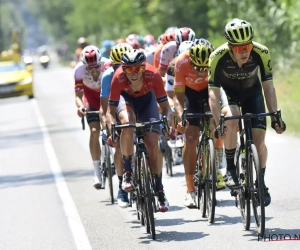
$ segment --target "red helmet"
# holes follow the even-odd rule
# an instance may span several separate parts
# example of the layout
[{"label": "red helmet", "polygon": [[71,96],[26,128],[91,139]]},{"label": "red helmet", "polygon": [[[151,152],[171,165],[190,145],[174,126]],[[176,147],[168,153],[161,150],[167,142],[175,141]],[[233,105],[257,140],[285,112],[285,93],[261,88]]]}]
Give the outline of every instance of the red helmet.
[{"label": "red helmet", "polygon": [[100,50],[97,47],[93,46],[88,46],[84,48],[81,55],[81,61],[86,65],[91,65],[100,64],[101,60],[101,54]]},{"label": "red helmet", "polygon": [[144,43],[149,46],[149,45],[154,44],[155,40],[155,38],[152,34],[148,34],[144,36]]},{"label": "red helmet", "polygon": [[163,44],[167,44],[168,42],[175,41],[175,33],[174,31],[171,31],[164,33],[162,37],[161,41]]},{"label": "red helmet", "polygon": [[183,27],[183,28],[178,29],[175,34],[176,39],[176,43],[179,45],[182,43],[180,42],[187,41],[194,41],[195,37],[195,33],[192,29],[187,27]]},{"label": "red helmet", "polygon": [[133,48],[134,49],[140,49],[141,47],[141,45],[138,40],[134,39],[132,40],[128,40],[127,38],[127,43],[131,45]]}]

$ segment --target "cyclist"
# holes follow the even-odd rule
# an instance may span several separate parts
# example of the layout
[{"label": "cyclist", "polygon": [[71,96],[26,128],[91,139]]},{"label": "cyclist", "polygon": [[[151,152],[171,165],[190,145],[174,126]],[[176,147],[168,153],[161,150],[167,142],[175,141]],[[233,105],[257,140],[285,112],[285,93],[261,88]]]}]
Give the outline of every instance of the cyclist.
[{"label": "cyclist", "polygon": [[[227,106],[227,112],[226,116],[239,115],[240,113],[238,106],[241,106],[243,114],[248,113],[252,113],[256,114],[265,112],[264,98],[262,91],[263,90],[268,110],[271,112],[277,111],[277,101],[276,94],[273,82],[272,68],[270,58],[270,52],[268,48],[261,44],[253,41],[254,33],[252,25],[247,21],[236,18],[227,23],[225,27],[225,37],[227,42],[215,50],[210,57],[209,64],[210,68],[209,83],[209,97],[210,107],[217,125],[221,113],[220,100],[220,87],[222,86],[228,98],[229,106]],[[237,140],[237,130],[238,120],[226,121],[227,131],[224,137],[225,151],[227,163],[227,179],[226,184],[229,188],[233,188],[239,185],[234,162]],[[261,117],[260,119],[252,119],[252,126],[253,140],[258,152],[260,163],[262,170],[263,176],[265,176],[266,163],[267,159],[267,148],[265,144],[266,124],[266,118]],[[272,126],[279,135],[286,130],[286,124],[281,129],[276,122],[274,117],[272,117]],[[271,197],[264,181],[264,198],[265,206],[269,205],[271,201]],[[215,136],[221,136],[217,128]],[[260,79],[257,71],[260,70]]]},{"label": "cyclist", "polygon": [[[157,104],[158,101],[162,112],[170,122],[171,115],[171,111],[169,106],[161,77],[154,67],[147,63],[145,53],[141,50],[130,50],[125,52],[122,57],[122,66],[114,74],[111,86],[111,90],[108,102],[107,121],[110,129],[111,124],[116,122],[116,113],[122,124],[127,123],[136,123],[136,119],[135,113],[140,121],[148,121],[152,118],[159,120],[159,114]],[[144,139],[151,163],[153,176],[155,180],[158,197],[158,205],[160,213],[168,211],[168,201],[165,196],[162,181],[162,156],[158,146],[158,142],[160,131],[160,125],[149,126],[145,129],[146,133]],[[120,138],[120,142],[123,162],[124,164],[124,171],[122,187],[126,192],[131,191],[134,187],[132,181],[132,171],[133,143],[133,129],[123,129]]]},{"label": "cyclist", "polygon": [[[202,38],[198,45],[194,45],[187,51],[180,54],[175,61],[175,81],[174,88],[176,97],[178,104],[174,107],[177,109],[179,124],[178,128],[184,133],[186,142],[183,151],[183,160],[185,171],[185,175],[187,188],[187,192],[185,197],[184,204],[187,207],[192,208],[196,206],[195,195],[195,188],[193,179],[195,171],[196,161],[196,148],[198,143],[200,118],[187,119],[189,125],[185,128],[181,130],[181,117],[184,107],[188,108],[188,112],[193,112],[197,113],[203,104],[208,102],[208,83],[207,79],[208,73],[208,62],[210,54],[212,53],[214,49],[211,43]],[[218,175],[218,185],[219,189],[226,187],[222,175]]]},{"label": "cyclist", "polygon": [[[88,46],[83,49],[81,56],[81,61],[76,65],[74,70],[75,88],[76,104],[78,109],[77,112],[79,117],[85,116],[86,114],[83,110],[84,107],[87,111],[98,111],[100,108],[100,93],[101,79],[102,73],[101,69],[108,59],[102,57],[100,51],[97,47],[93,46]],[[100,189],[102,185],[102,178],[100,156],[101,152],[99,139],[100,133],[100,124],[99,115],[87,115],[87,121],[89,125],[90,129],[90,133],[89,146],[94,168],[94,184],[93,184],[96,189]]]},{"label": "cyclist", "polygon": [[[106,128],[106,115],[108,102],[108,98],[110,93],[110,89],[113,76],[116,70],[120,67],[122,55],[127,51],[133,49],[132,46],[126,43],[122,43],[115,45],[112,49],[110,53],[110,57],[112,65],[106,69],[102,76],[101,85],[101,91],[100,95],[101,101],[101,106],[102,110],[100,110],[101,117],[102,123],[102,128]],[[125,208],[129,206],[128,193],[122,189],[123,173],[123,164],[121,152],[120,147],[120,143],[116,143],[114,158],[114,163],[116,168],[119,181],[119,188],[117,200],[120,207]]]},{"label": "cyclist", "polygon": [[80,37],[77,42],[78,43],[78,47],[75,51],[75,52],[77,59],[76,61],[79,62],[81,59],[82,50],[88,45],[87,40],[85,37]]}]

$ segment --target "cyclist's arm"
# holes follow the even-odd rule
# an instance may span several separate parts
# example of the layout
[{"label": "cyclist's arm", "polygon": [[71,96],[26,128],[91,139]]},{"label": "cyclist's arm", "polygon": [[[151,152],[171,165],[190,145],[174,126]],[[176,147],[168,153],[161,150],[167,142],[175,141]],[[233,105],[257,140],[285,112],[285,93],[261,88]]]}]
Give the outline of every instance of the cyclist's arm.
[{"label": "cyclist's arm", "polygon": [[175,103],[174,107],[178,117],[177,118],[179,123],[181,121],[181,117],[183,112],[184,103],[185,89],[185,81],[186,83],[185,74],[186,70],[184,67],[184,65],[180,56],[175,60],[174,73],[175,71],[174,85],[174,89],[176,100],[175,98]]},{"label": "cyclist's arm", "polygon": [[108,68],[104,73],[102,76],[101,81],[100,103],[100,110],[102,107],[102,111],[98,114],[100,114],[100,119],[102,122],[102,128],[105,129],[106,120],[106,116],[108,104],[108,99],[110,92],[110,88],[113,76],[114,70],[113,72],[113,68]]},{"label": "cyclist's arm", "polygon": [[75,91],[75,96],[76,106],[79,108],[84,108],[84,104],[82,99],[83,97],[83,91]]},{"label": "cyclist's arm", "polygon": [[[276,91],[273,82],[273,80],[268,80],[270,81],[263,82],[263,85],[262,83],[265,98],[267,107],[270,113],[271,112],[276,112],[277,108],[277,102]],[[272,121],[276,120],[276,117],[273,116],[271,117]]]},{"label": "cyclist's arm", "polygon": [[209,93],[209,105],[215,121],[218,127],[219,123],[219,119],[221,114],[220,97],[220,88],[214,87],[209,87],[208,91]]},{"label": "cyclist's arm", "polygon": [[162,115],[167,117],[167,120],[171,122],[172,120],[172,112],[170,108],[169,102],[167,101],[162,101],[164,102],[159,102],[159,107],[160,105]]}]

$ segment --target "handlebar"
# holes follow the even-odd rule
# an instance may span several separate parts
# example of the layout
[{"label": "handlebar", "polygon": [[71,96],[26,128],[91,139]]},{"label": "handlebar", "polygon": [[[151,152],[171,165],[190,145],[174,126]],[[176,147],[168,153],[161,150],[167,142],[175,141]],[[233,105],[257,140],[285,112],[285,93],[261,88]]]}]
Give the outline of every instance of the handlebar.
[{"label": "handlebar", "polygon": [[185,127],[186,125],[186,119],[189,118],[202,118],[200,117],[212,118],[213,116],[211,112],[199,113],[187,113],[187,109],[184,109],[183,113],[182,114],[182,126]]},{"label": "handlebar", "polygon": [[263,117],[270,116],[275,116],[276,118],[276,122],[280,125],[278,126],[283,127],[283,125],[281,115],[281,110],[279,109],[278,108],[276,112],[263,113],[257,114],[247,113],[243,115],[232,116],[226,117],[222,113],[219,119],[220,130],[221,134],[224,134],[224,130],[225,122],[226,120],[241,119],[247,119]]},{"label": "handlebar", "polygon": [[168,121],[166,117],[167,116],[163,116],[163,118],[159,120],[152,121],[146,122],[139,122],[132,124],[123,124],[117,125],[113,123],[111,126],[111,133],[112,139],[115,143],[116,142],[118,138],[116,138],[116,132],[115,134],[116,129],[121,128],[119,129],[134,128],[140,128],[144,127],[148,125],[163,124],[164,126],[164,128],[169,135],[170,129],[170,125],[169,127]]},{"label": "handlebar", "polygon": [[[86,113],[87,114],[99,114],[99,111],[87,111],[86,108],[82,108],[82,111]],[[84,116],[82,116],[81,120],[82,126],[82,130],[85,130],[85,125]]]}]

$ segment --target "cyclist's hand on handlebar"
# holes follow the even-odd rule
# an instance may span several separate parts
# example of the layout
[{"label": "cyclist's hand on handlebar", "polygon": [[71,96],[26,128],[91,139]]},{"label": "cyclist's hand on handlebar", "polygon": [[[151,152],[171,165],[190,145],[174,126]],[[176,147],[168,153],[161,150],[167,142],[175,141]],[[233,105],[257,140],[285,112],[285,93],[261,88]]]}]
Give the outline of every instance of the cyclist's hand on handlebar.
[{"label": "cyclist's hand on handlebar", "polygon": [[227,129],[227,128],[225,125],[224,128],[224,132],[225,133],[221,134],[221,130],[219,125],[215,130],[214,133],[214,137],[217,139],[224,139],[226,135]]},{"label": "cyclist's hand on handlebar", "polygon": [[164,128],[163,131],[163,133],[167,141],[168,140],[169,140],[173,138],[175,134],[175,132],[174,128],[170,127],[169,132],[168,134],[167,132]]},{"label": "cyclist's hand on handlebar", "polygon": [[183,134],[187,131],[185,130],[189,127],[189,123],[187,120],[186,123],[185,127],[182,126],[182,122],[178,123],[177,127],[177,131],[182,134]]},{"label": "cyclist's hand on handlebar", "polygon": [[77,113],[80,118],[81,118],[86,115],[86,109],[84,107],[80,107],[77,109]]},{"label": "cyclist's hand on handlebar", "polygon": [[282,123],[283,127],[280,127],[278,123],[276,122],[278,121],[272,121],[271,126],[276,132],[278,134],[282,134],[286,129],[286,124],[285,124],[283,120]]}]

